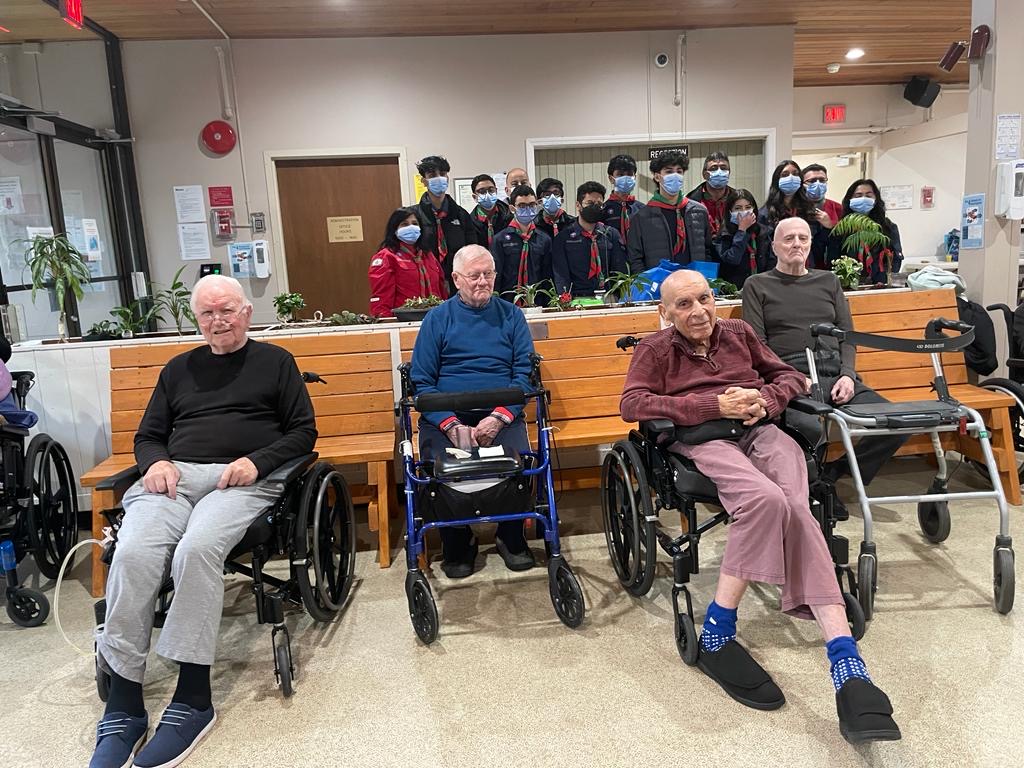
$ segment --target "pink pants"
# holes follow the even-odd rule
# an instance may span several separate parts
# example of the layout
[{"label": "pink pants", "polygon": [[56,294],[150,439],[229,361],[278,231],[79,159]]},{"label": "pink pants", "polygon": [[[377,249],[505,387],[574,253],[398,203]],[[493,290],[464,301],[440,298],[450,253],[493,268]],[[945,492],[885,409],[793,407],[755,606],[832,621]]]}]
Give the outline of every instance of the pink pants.
[{"label": "pink pants", "polygon": [[673,444],[670,449],[692,460],[700,471],[717,483],[720,501],[732,518],[720,572],[742,579],[782,585],[782,610],[794,616],[813,618],[809,606],[844,604],[822,531],[809,509],[807,470],[804,455],[798,445],[774,425],[764,425],[747,432],[739,441],[715,440],[699,445]]}]

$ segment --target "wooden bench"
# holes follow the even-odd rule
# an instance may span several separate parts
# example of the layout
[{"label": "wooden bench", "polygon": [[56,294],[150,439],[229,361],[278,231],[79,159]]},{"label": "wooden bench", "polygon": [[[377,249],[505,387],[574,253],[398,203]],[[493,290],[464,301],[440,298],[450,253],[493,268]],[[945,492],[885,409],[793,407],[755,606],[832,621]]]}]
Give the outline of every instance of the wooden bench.
[{"label": "wooden bench", "polygon": [[[318,437],[315,448],[321,460],[337,465],[366,465],[367,484],[352,489],[355,502],[368,503],[369,530],[378,532],[380,567],[390,566],[391,550],[387,517],[394,504],[394,405],[390,333],[371,332],[282,338],[271,341],[293,353],[300,371],[316,372],[328,382],[307,384],[316,415]],[[135,464],[132,441],[160,372],[167,360],[195,346],[199,343],[128,346],[111,349],[111,401],[112,455],[80,478],[83,486],[92,488],[93,535],[100,539],[106,523],[101,511],[115,507],[119,501],[111,492],[95,490],[97,482]],[[98,597],[103,591],[106,573],[96,549],[93,560],[92,592]]]}]

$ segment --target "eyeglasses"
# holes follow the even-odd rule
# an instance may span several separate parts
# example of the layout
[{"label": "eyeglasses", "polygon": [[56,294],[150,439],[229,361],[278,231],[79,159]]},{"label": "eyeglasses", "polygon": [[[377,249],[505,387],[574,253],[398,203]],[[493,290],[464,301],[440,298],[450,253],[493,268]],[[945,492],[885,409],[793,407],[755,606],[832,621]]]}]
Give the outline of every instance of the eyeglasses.
[{"label": "eyeglasses", "polygon": [[199,313],[197,317],[200,322],[207,323],[211,322],[216,319],[222,319],[226,321],[230,321],[238,317],[242,311],[241,307],[237,309],[227,309],[218,311],[208,310]]},{"label": "eyeglasses", "polygon": [[493,280],[496,276],[496,272],[493,270],[486,270],[488,271],[469,273],[454,273],[458,274],[469,282],[476,282],[482,278],[486,280]]},{"label": "eyeglasses", "polygon": [[482,187],[477,189],[475,192],[477,195],[492,194],[497,194],[497,189],[493,186],[485,188]]},{"label": "eyeglasses", "polygon": [[538,213],[539,207],[534,203],[522,203],[515,206],[516,210],[524,213],[531,212],[534,214]]}]

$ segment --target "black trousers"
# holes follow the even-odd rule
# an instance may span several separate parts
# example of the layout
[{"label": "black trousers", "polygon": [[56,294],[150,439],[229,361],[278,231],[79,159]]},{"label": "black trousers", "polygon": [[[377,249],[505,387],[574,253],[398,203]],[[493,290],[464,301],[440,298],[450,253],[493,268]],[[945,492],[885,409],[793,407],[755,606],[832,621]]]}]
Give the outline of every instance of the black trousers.
[{"label": "black trousers", "polygon": [[[855,444],[855,452],[863,481],[867,486],[874,478],[878,472],[903,444],[909,437],[904,435],[888,435],[890,436],[864,437]],[[814,445],[819,444],[824,438],[821,421],[818,417],[788,409],[785,417],[787,426],[796,429]],[[854,393],[852,398],[846,402],[856,404],[889,402],[858,379],[854,379]],[[822,389],[831,405],[831,391],[839,377],[819,377]],[[846,456],[836,462],[842,471],[838,474],[850,474]]]},{"label": "black trousers", "polygon": [[[454,562],[462,560],[467,556],[472,538],[471,526],[441,527],[439,531],[442,542],[442,553],[445,561]],[[423,459],[443,457],[446,448],[454,446],[444,433],[424,419],[419,420],[419,441],[420,455]],[[508,450],[520,453],[530,450],[529,439],[525,419],[521,416],[497,432],[493,445],[500,445]],[[513,552],[522,551],[526,546],[523,520],[501,522],[497,526],[497,537]]]}]

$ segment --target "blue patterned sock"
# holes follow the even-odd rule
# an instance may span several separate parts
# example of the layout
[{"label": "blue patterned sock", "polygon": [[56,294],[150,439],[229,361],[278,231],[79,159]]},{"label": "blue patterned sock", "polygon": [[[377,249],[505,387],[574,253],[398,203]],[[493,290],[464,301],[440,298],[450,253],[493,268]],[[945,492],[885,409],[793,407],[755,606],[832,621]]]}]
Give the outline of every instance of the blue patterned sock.
[{"label": "blue patterned sock", "polygon": [[708,607],[699,641],[702,649],[706,652],[713,653],[719,650],[731,640],[735,639],[736,633],[737,610],[724,608],[712,601]]},{"label": "blue patterned sock", "polygon": [[838,692],[850,678],[859,678],[871,683],[866,666],[857,649],[856,641],[850,636],[839,636],[827,643],[826,648],[830,666],[830,672],[834,686]]}]

